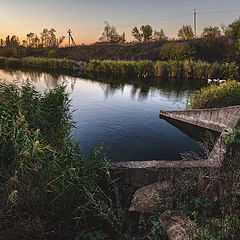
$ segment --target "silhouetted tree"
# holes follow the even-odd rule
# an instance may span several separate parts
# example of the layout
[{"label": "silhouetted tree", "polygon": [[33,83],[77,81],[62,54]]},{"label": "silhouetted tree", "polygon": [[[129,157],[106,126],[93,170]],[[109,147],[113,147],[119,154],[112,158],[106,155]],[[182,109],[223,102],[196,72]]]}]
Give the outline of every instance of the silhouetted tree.
[{"label": "silhouetted tree", "polygon": [[148,41],[152,39],[153,31],[152,27],[149,25],[142,25],[140,29],[142,31],[143,41]]},{"label": "silhouetted tree", "polygon": [[35,34],[34,43],[36,48],[36,46],[39,47],[41,42],[42,47],[59,47],[59,46],[63,41],[65,38],[65,36],[63,36],[57,37],[55,33],[56,33],[56,30],[52,28],[53,29],[48,30],[47,28],[44,28],[42,32],[40,33],[41,37],[41,41]]},{"label": "silhouetted tree", "polygon": [[10,38],[9,34],[6,38],[5,45],[7,47],[13,48],[17,48],[18,47],[20,42],[19,43],[19,39],[18,37],[14,35]]},{"label": "silhouetted tree", "polygon": [[178,34],[179,39],[187,40],[188,39],[192,39],[194,38],[194,34],[191,26],[189,25],[183,25],[182,28],[179,29]]},{"label": "silhouetted tree", "polygon": [[140,42],[143,41],[150,41],[152,39],[153,31],[152,27],[149,25],[142,25],[140,29],[140,30],[136,27],[135,26],[132,30],[132,35],[136,40]]},{"label": "silhouetted tree", "polygon": [[26,34],[27,40],[27,46],[29,47],[33,47],[33,41],[34,33],[30,32],[31,33]]},{"label": "silhouetted tree", "polygon": [[236,40],[239,39],[240,39],[240,18],[236,20],[233,23],[229,24],[227,28],[225,30],[225,35],[232,38]]},{"label": "silhouetted tree", "polygon": [[0,45],[2,48],[5,44],[5,41],[2,39],[0,39]]},{"label": "silhouetted tree", "polygon": [[142,35],[137,27],[135,26],[132,30],[132,35],[137,41],[141,42],[142,40]]},{"label": "silhouetted tree", "polygon": [[210,27],[205,27],[203,30],[202,35],[201,33],[201,37],[209,40],[215,40],[221,37],[221,31],[219,27],[215,27],[209,26]]},{"label": "silhouetted tree", "polygon": [[106,42],[117,43],[124,42],[126,41],[125,37],[125,33],[121,34],[123,35],[118,34],[115,27],[110,25],[107,21],[103,22],[105,23],[104,32],[103,30],[102,36],[98,39],[101,41]]},{"label": "silhouetted tree", "polygon": [[164,32],[162,28],[160,31],[158,31],[154,30],[154,33],[152,38],[154,41],[161,40],[167,40],[168,38]]}]

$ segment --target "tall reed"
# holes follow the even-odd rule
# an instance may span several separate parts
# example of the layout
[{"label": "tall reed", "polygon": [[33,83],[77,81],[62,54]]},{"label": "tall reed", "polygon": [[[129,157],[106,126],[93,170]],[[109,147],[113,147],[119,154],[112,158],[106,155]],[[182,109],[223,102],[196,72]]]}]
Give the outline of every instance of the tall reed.
[{"label": "tall reed", "polygon": [[194,61],[190,60],[180,61],[160,61],[154,62],[147,60],[135,62],[133,61],[116,61],[106,60],[102,61],[96,60],[91,60],[88,66],[88,70],[91,72],[99,72],[115,74],[134,74],[140,76],[153,76],[171,78],[184,78],[191,79],[189,78],[200,79],[214,78],[229,79],[240,79],[240,71],[239,67],[235,62],[229,63],[225,63],[221,64],[216,62],[212,64],[204,61]]},{"label": "tall reed", "polygon": [[[90,219],[99,214],[102,209],[97,212],[95,204],[99,200],[103,209],[105,202],[109,203],[111,184],[109,172],[109,162],[101,152],[93,150],[91,155],[84,155],[76,143],[72,140],[71,131],[74,125],[69,111],[70,103],[64,87],[59,87],[44,93],[39,93],[30,84],[20,87],[13,85],[0,84],[0,191],[0,207],[1,211],[0,218],[0,230],[13,229],[20,225],[20,234],[34,234],[35,238],[40,233],[35,231],[36,224],[45,230],[43,234],[47,232],[60,233],[79,231],[86,225],[90,226]],[[99,218],[95,217],[95,224]],[[40,236],[42,240],[47,236]]]}]

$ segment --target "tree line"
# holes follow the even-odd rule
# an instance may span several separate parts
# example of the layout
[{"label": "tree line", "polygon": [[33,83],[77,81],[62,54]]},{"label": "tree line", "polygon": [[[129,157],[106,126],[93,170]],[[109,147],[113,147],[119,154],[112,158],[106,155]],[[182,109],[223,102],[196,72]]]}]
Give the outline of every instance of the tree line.
[{"label": "tree line", "polygon": [[[31,32],[26,35],[26,39],[23,40],[21,45],[20,43],[19,38],[15,35],[11,36],[7,36],[5,40],[0,39],[0,47],[6,47],[15,48],[19,46],[29,47],[33,48],[54,47],[58,47],[64,42],[65,36],[56,37],[56,30],[52,28],[49,30],[46,28],[44,28],[39,37],[36,33]],[[208,26],[204,28],[202,34],[201,32],[200,38],[211,40],[215,40],[220,38],[224,36],[232,38],[235,40],[238,40],[238,46],[240,41],[240,17],[227,26],[222,25],[221,28],[217,26]],[[130,30],[135,42],[145,42],[152,41],[169,40],[163,29],[161,29],[158,31],[153,29],[151,25],[143,25],[139,28],[135,26]],[[118,33],[115,26],[112,26],[109,22],[105,21],[104,24],[105,24],[104,29],[100,38],[99,39],[100,42],[117,43],[125,43],[126,41],[125,33]],[[177,35],[179,40],[190,40],[198,37],[195,36],[191,25],[183,25],[178,31]]]},{"label": "tree line", "polygon": [[[223,36],[225,36],[236,39],[240,39],[240,18],[227,26],[222,25],[221,28],[217,26],[208,26],[204,28],[200,36],[202,38],[210,40],[215,40]],[[132,28],[131,33],[135,41],[140,42],[154,41],[165,40],[169,40],[165,33],[163,29],[160,29],[160,31],[155,30],[149,25],[143,25],[139,28],[135,26]],[[122,43],[126,42],[125,33],[120,34],[116,32],[116,27],[110,25],[109,22],[105,22],[105,26],[102,35],[98,40],[103,42],[118,43]],[[178,31],[177,35],[179,40],[190,40],[196,38],[191,25],[183,25]]]},{"label": "tree line", "polygon": [[56,31],[53,27],[49,30],[45,27],[40,34],[40,36],[39,36],[35,33],[31,32],[27,34],[26,35],[26,39],[22,40],[22,44],[21,44],[19,39],[16,35],[10,36],[8,35],[5,40],[1,39],[0,40],[0,46],[3,47],[17,48],[19,46],[35,48],[52,47],[59,47],[63,42],[65,38],[65,36],[61,36],[57,37],[56,35]]}]

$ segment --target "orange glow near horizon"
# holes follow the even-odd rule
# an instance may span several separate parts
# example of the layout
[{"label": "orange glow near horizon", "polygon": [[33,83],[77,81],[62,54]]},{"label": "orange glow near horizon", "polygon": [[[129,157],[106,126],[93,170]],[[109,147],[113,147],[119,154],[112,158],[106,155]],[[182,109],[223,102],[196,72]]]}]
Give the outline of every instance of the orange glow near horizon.
[{"label": "orange glow near horizon", "polygon": [[174,0],[170,1],[156,0],[151,0],[147,1],[143,0],[111,0],[70,0],[66,1],[58,0],[45,0],[39,1],[23,0],[19,1],[13,0],[0,0],[1,11],[0,18],[0,25],[1,27],[0,38],[5,39],[7,35],[16,35],[21,41],[26,39],[26,34],[31,32],[39,34],[45,28],[51,29],[52,28],[56,29],[56,35],[66,37],[63,45],[68,45],[68,39],[67,30],[71,28],[73,38],[76,44],[89,44],[98,41],[104,28],[104,21],[108,21],[111,25],[116,27],[118,33],[125,32],[127,41],[132,41],[131,30],[134,26],[140,27],[141,25],[150,24],[154,30],[158,30],[163,29],[166,34],[169,38],[176,38],[178,29],[184,25],[189,25],[193,26],[193,9],[197,9],[197,34],[200,35],[204,27],[209,26],[219,26],[224,23],[226,26],[239,17],[240,0],[229,0],[226,4],[225,0],[210,0],[194,1],[184,0],[180,1]]}]

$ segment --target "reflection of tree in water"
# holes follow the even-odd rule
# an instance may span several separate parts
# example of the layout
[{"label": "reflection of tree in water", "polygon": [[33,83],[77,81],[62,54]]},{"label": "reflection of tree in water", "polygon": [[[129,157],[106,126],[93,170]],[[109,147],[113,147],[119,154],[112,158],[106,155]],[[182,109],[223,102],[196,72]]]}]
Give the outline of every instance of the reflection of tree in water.
[{"label": "reflection of tree in water", "polygon": [[204,82],[197,80],[172,79],[147,78],[143,79],[136,78],[135,76],[117,76],[101,74],[90,74],[87,77],[94,81],[100,82],[104,84],[102,88],[103,88],[106,96],[113,95],[118,89],[124,89],[125,84],[131,86],[131,98],[135,98],[138,92],[137,99],[142,100],[146,99],[149,97],[157,94],[163,95],[168,98],[181,98],[185,96],[187,92],[191,92],[194,90],[200,89],[204,84]]},{"label": "reflection of tree in water", "polygon": [[[99,83],[100,88],[104,91],[105,97],[111,96],[120,90],[123,92],[126,86],[130,87],[130,93],[132,98],[138,97],[137,98],[142,101],[154,96],[163,96],[168,99],[173,98],[181,98],[186,97],[188,93],[192,92],[193,90],[200,89],[200,87],[204,86],[204,82],[197,80],[171,79],[148,78],[140,79],[135,76],[117,76],[101,74],[90,74],[84,76],[84,80],[88,81],[97,82]],[[56,87],[60,85],[66,85],[70,87],[73,92],[74,88],[76,82],[80,76],[69,73],[64,74],[57,72],[45,72],[37,70],[15,70],[5,69],[6,75],[7,77],[7,74],[10,82],[13,78],[20,84],[22,84],[28,80],[33,83],[41,84],[43,80],[48,89]],[[4,77],[4,71],[3,74]]]},{"label": "reflection of tree in water", "polygon": [[21,85],[27,82],[33,83],[33,85],[40,84],[41,84],[43,81],[47,88],[47,89],[54,88],[61,85],[68,85],[70,86],[72,91],[74,90],[74,86],[76,82],[77,78],[69,76],[64,74],[53,72],[47,72],[39,71],[38,69],[32,70],[17,70],[5,69],[0,71],[4,72],[3,73],[3,78],[7,80],[9,82],[13,82],[13,81],[19,85]]}]

